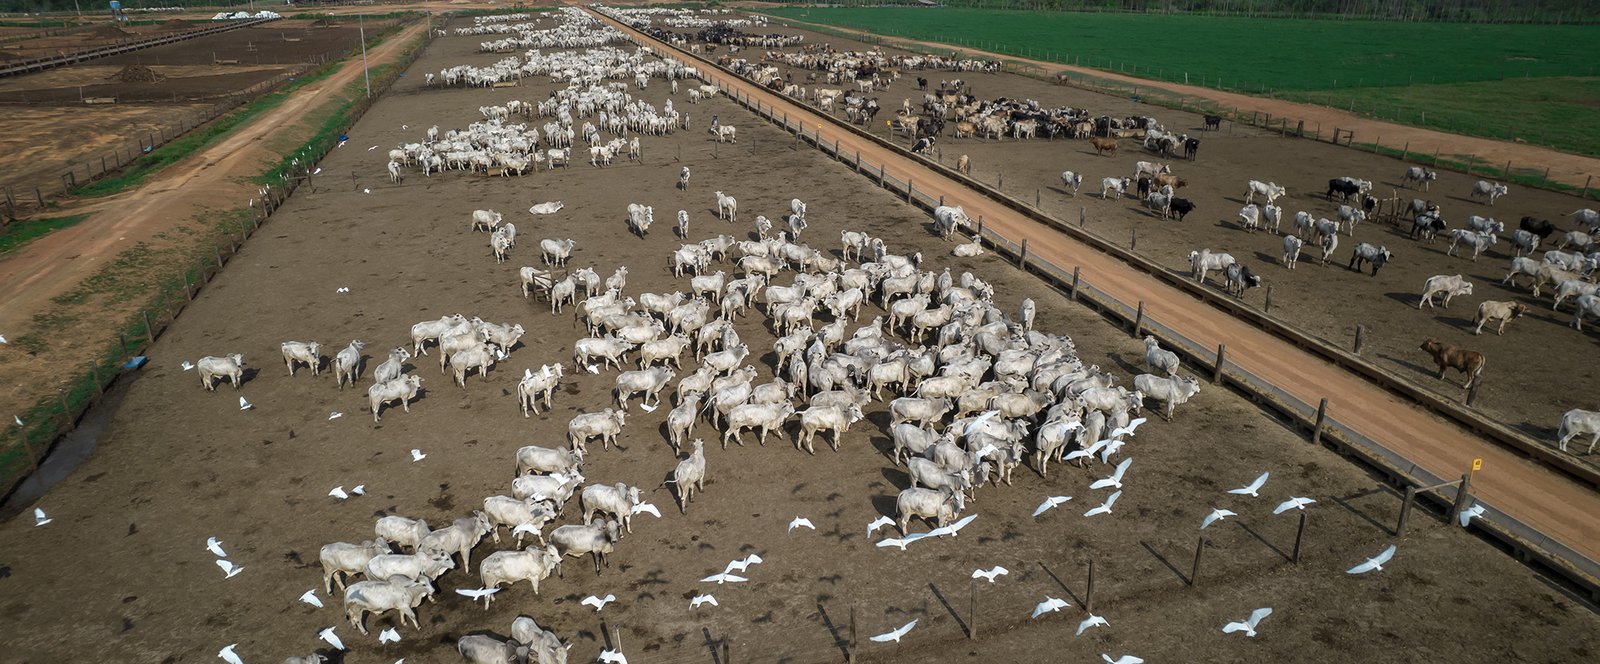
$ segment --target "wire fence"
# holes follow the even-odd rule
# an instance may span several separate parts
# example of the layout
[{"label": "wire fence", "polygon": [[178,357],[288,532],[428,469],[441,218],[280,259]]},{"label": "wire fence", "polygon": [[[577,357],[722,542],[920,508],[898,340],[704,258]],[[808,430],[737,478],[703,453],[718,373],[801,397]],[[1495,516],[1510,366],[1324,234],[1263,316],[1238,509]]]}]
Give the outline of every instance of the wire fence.
[{"label": "wire fence", "polygon": [[[348,130],[401,75],[434,38],[431,28],[393,64],[372,77],[373,96],[357,98],[324,129],[267,172],[273,183],[261,187],[261,195],[252,199],[247,207],[221,213],[234,219],[223,225],[224,234],[214,242],[210,252],[201,251],[194,265],[158,281],[153,299],[130,320],[122,324],[115,341],[83,370],[70,377],[53,397],[44,398],[20,418],[21,423],[0,434],[0,486],[6,487],[0,497],[8,497],[42,462],[59,440],[76,429],[77,422],[87,410],[101,401],[107,389],[123,370],[142,367],[145,353],[198,295],[242,249],[244,242],[265,224],[298,187],[311,183],[316,164],[337,146],[338,136]],[[327,68],[338,67],[340,62],[325,64]]]}]

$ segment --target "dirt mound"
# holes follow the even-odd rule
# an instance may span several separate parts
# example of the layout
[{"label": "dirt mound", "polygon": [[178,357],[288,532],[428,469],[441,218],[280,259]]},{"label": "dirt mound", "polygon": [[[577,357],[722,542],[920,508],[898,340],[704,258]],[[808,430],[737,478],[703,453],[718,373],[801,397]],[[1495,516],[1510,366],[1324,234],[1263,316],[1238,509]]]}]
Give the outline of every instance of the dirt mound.
[{"label": "dirt mound", "polygon": [[143,83],[158,82],[167,78],[146,66],[138,65],[129,65],[107,79],[127,83]]},{"label": "dirt mound", "polygon": [[113,25],[102,25],[86,31],[81,34],[87,37],[105,39],[118,39],[130,36],[130,34]]},{"label": "dirt mound", "polygon": [[313,27],[331,27],[337,25],[333,18],[329,17],[323,17],[314,21],[311,25]]}]

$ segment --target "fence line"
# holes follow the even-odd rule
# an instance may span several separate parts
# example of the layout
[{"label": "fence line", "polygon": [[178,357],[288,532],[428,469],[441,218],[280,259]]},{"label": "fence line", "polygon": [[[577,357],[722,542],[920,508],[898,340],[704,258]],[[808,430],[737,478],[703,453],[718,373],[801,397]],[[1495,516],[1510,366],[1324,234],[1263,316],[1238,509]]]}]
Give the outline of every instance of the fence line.
[{"label": "fence line", "polygon": [[184,32],[89,49],[72,53],[29,60],[0,67],[0,77],[32,73],[60,66],[75,64],[89,60],[130,52],[266,23],[278,19],[272,18],[237,20],[225,25],[213,25]]},{"label": "fence line", "polygon": [[0,481],[7,482],[0,501],[9,496],[43,461],[64,435],[74,430],[79,419],[104,396],[105,389],[149,347],[171,326],[194,298],[243,247],[244,242],[269,220],[299,185],[311,183],[316,164],[337,146],[337,135],[350,128],[423,52],[433,39],[434,31],[425,30],[416,46],[402,55],[395,65],[372,80],[373,97],[358,96],[339,132],[314,139],[284,156],[289,168],[278,173],[276,186],[267,184],[245,210],[233,210],[248,215],[242,227],[219,238],[208,255],[203,252],[195,265],[159,283],[153,303],[141,310],[118,335],[118,340],[84,371],[72,377],[53,399],[45,399],[28,413],[33,416],[11,431],[8,447],[21,447],[27,465],[13,476],[0,476]]}]

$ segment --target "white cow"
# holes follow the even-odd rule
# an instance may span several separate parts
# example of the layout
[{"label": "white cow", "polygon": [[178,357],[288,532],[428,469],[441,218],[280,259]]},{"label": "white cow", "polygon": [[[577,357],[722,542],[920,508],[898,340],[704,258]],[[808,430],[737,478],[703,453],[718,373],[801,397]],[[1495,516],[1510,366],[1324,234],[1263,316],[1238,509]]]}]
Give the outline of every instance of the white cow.
[{"label": "white cow", "polygon": [[1196,251],[1191,251],[1188,256],[1191,266],[1191,275],[1196,282],[1203,283],[1207,272],[1214,270],[1221,270],[1237,262],[1230,254],[1223,252],[1213,252],[1207,248]]},{"label": "white cow", "polygon": [[1455,275],[1436,275],[1426,280],[1422,296],[1418,304],[1418,310],[1425,304],[1432,308],[1434,295],[1443,295],[1443,304],[1447,308],[1451,299],[1458,295],[1471,295],[1473,291],[1473,284],[1465,280],[1461,274]]},{"label": "white cow", "polygon": [[1277,199],[1286,195],[1286,189],[1272,182],[1265,183],[1255,180],[1251,180],[1247,182],[1248,190],[1246,196],[1246,203],[1253,203],[1256,196],[1263,196],[1268,204],[1273,204]]},{"label": "white cow", "polygon": [[1483,180],[1479,180],[1474,185],[1470,193],[1471,198],[1477,198],[1482,197],[1487,199],[1488,205],[1493,206],[1496,199],[1508,193],[1508,189],[1506,185]]}]

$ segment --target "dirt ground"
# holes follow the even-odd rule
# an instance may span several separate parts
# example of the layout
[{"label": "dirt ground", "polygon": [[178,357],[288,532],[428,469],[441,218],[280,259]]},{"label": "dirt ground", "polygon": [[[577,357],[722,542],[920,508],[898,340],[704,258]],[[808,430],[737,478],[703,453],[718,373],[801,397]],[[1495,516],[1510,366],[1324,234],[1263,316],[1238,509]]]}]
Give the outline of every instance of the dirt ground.
[{"label": "dirt ground", "polygon": [[[955,139],[947,133],[940,143],[940,161],[953,166],[960,154],[971,155],[974,176],[1030,203],[1037,197],[1045,213],[1075,223],[1083,209],[1089,232],[1125,246],[1137,233],[1136,250],[1180,273],[1188,273],[1187,253],[1202,248],[1229,252],[1253,269],[1273,290],[1272,314],[1334,344],[1351,348],[1358,323],[1366,328],[1363,355],[1383,367],[1451,399],[1466,398],[1457,373],[1453,383],[1437,380],[1431,358],[1417,347],[1428,336],[1485,353],[1490,360],[1476,406],[1535,439],[1553,441],[1560,414],[1571,408],[1593,408],[1588,396],[1600,388],[1600,364],[1572,365],[1569,358],[1593,355],[1597,332],[1571,330],[1572,305],[1553,313],[1549,294],[1536,301],[1528,290],[1500,284],[1513,254],[1507,239],[1473,260],[1447,256],[1448,236],[1429,244],[1409,239],[1410,225],[1363,224],[1341,240],[1327,267],[1320,266],[1320,251],[1309,241],[1296,271],[1281,268],[1282,237],[1268,233],[1245,234],[1238,218],[1248,180],[1273,181],[1288,188],[1288,196],[1279,200],[1291,230],[1293,213],[1302,209],[1318,217],[1336,216],[1337,203],[1324,199],[1327,179],[1347,175],[1374,181],[1377,195],[1424,198],[1440,205],[1451,228],[1462,228],[1469,214],[1498,218],[1513,232],[1523,215],[1550,219],[1564,230],[1576,228],[1564,214],[1589,205],[1574,196],[1518,187],[1492,207],[1467,196],[1476,177],[1441,170],[1429,193],[1400,188],[1399,180],[1407,165],[1394,159],[1238,126],[1204,133],[1202,117],[1014,75],[959,74],[981,98],[1031,98],[1047,106],[1068,105],[1114,116],[1150,115],[1172,130],[1202,139],[1196,161],[1166,160],[1143,150],[1137,140],[1124,140],[1118,157],[1100,157],[1083,141]],[[1138,199],[1100,200],[1101,178],[1131,176],[1139,159],[1166,163],[1189,184],[1177,193],[1198,206],[1183,223],[1150,217]],[[1533,307],[1528,316],[1509,325],[1504,336],[1471,334],[1477,304],[1487,300],[1515,300]],[[1473,295],[1456,298],[1449,309],[1417,312],[1423,281],[1437,274],[1462,274],[1476,285]],[[1355,244],[1365,241],[1389,247],[1397,258],[1374,277],[1345,270]],[[922,93],[915,88],[915,76],[908,76],[877,96],[885,109],[873,131],[883,133],[882,119],[908,98],[919,108]],[[1059,174],[1066,169],[1083,174],[1083,188],[1075,198],[1060,185]],[[864,44],[807,32],[807,39],[847,49],[865,48]],[[1247,302],[1264,305],[1265,288],[1247,292]],[[958,75],[947,72],[926,72],[932,84]],[[794,33],[793,29],[773,27],[771,32]]]},{"label": "dirt ground", "polygon": [[61,194],[60,174],[90,158],[97,158],[119,149],[138,150],[142,137],[161,128],[177,126],[184,118],[194,118],[205,104],[119,105],[80,107],[32,106],[6,108],[8,131],[0,135],[0,182],[13,188],[21,202],[36,206],[31,188],[38,186],[54,194]]},{"label": "dirt ground", "polygon": [[[1020,468],[1014,486],[981,490],[962,537],[916,543],[903,552],[874,547],[863,526],[889,508],[907,477],[886,460],[886,412],[880,401],[844,440],[842,452],[797,453],[786,441],[707,451],[710,481],[684,517],[665,490],[647,493],[664,518],[639,517],[602,577],[577,558],[535,598],[525,585],[503,591],[487,612],[449,591],[479,586],[476,574],[446,573],[440,600],[418,610],[424,627],[380,648],[374,634],[394,618],[368,619],[374,635],[363,638],[342,622],[336,598],[317,610],[295,599],[321,582],[315,552],[325,542],[367,540],[375,515],[402,514],[441,524],[508,490],[513,453],[521,444],[560,445],[570,416],[606,407],[613,374],[571,376],[552,413],[523,420],[511,395],[522,369],[567,359],[578,329],[517,292],[517,266],[536,263],[538,238],[574,237],[573,266],[630,267],[629,294],[684,288],[661,267],[678,242],[664,222],[644,240],[625,234],[622,210],[629,201],[691,212],[690,239],[749,232],[754,214],[776,215],[797,195],[810,203],[808,241],[831,249],[840,229],[869,231],[898,251],[922,251],[931,265],[974,271],[994,284],[1003,308],[1029,296],[1040,303],[1039,328],[1072,335],[1084,360],[1128,375],[1140,371],[1139,343],[990,256],[956,260],[926,229],[927,217],[719,99],[687,109],[701,129],[712,113],[739,127],[740,144],[713,148],[699,129],[645,141],[645,164],[561,170],[510,180],[449,174],[388,184],[379,147],[415,139],[421,126],[464,127],[484,104],[545,97],[548,84],[496,90],[419,90],[421,75],[409,75],[350,132],[351,144],[321,164],[330,176],[294,198],[150,351],[151,366],[125,379],[126,399],[94,457],[39,503],[56,521],[37,530],[25,516],[0,525],[0,614],[8,624],[0,645],[17,662],[46,662],[106,656],[125,662],[206,661],[230,642],[247,661],[271,661],[321,648],[315,633],[333,624],[351,649],[344,662],[452,661],[455,638],[484,629],[504,635],[513,616],[526,613],[574,643],[571,661],[591,661],[602,647],[601,626],[622,629],[622,649],[636,662],[719,662],[708,644],[727,637],[739,662],[837,661],[853,615],[866,661],[1038,660],[1093,661],[1099,653],[1136,654],[1150,661],[1302,661],[1308,649],[1335,651],[1350,661],[1591,661],[1600,643],[1595,614],[1499,552],[1453,527],[1419,514],[1384,572],[1354,578],[1342,571],[1386,547],[1398,500],[1361,472],[1232,394],[1207,389],[1168,423],[1152,420],[1126,449],[1136,460],[1112,515],[1080,517],[1107,493],[1086,488],[1108,469],[1062,469],[1047,480]],[[413,361],[426,389],[410,413],[387,411],[381,428],[369,423],[360,393],[331,389],[329,375],[288,377],[277,361],[278,341],[315,338],[334,350],[353,337],[367,342],[368,371],[415,321],[455,312],[525,325],[529,333],[508,359],[461,390],[433,370],[434,354]],[[675,463],[660,431],[667,412],[634,409],[617,451],[591,446],[588,480],[656,487]],[[179,362],[223,352],[244,352],[249,368],[242,391],[256,409],[240,413],[232,388],[203,393]],[[473,208],[501,209],[520,229],[511,262],[497,265],[465,221]],[[1080,606],[1031,622],[1027,613],[1044,598],[1082,599],[1088,561],[1096,565],[1095,612],[1111,624],[1074,637]],[[1315,497],[1300,566],[1285,562],[1296,519],[1269,511],[1290,495]],[[419,73],[471,60],[475,38],[439,39],[412,70]],[[1012,572],[977,591],[979,641],[964,641],[972,569],[997,564]],[[746,585],[714,586],[695,581],[752,552],[763,556]],[[1220,633],[1221,625],[1264,605],[1276,609],[1255,639]],[[712,219],[716,188],[740,198],[741,222],[729,226]],[[203,546],[214,535],[244,571],[226,582]],[[769,348],[772,337],[755,314],[737,326],[753,349]],[[1224,494],[1264,470],[1274,473],[1259,500]],[[1184,586],[1197,533],[1209,539],[1197,587]],[[912,619],[920,621],[902,645],[866,641]],[[542,219],[520,211],[546,199],[566,202],[562,214]],[[1215,506],[1241,515],[1199,533],[1198,521]],[[325,495],[333,486],[366,484],[367,494],[341,503]],[[1028,515],[1049,494],[1076,499],[1036,520]],[[619,599],[597,615],[578,600],[609,592]],[[690,610],[687,599],[700,592],[716,594],[721,606]],[[810,517],[818,531],[784,532],[796,515]],[[673,189],[684,164],[695,172],[689,193]],[[659,105],[667,93],[659,80],[640,95]],[[758,350],[753,363],[769,376],[771,354]],[[473,561],[511,545],[483,542]]]}]

